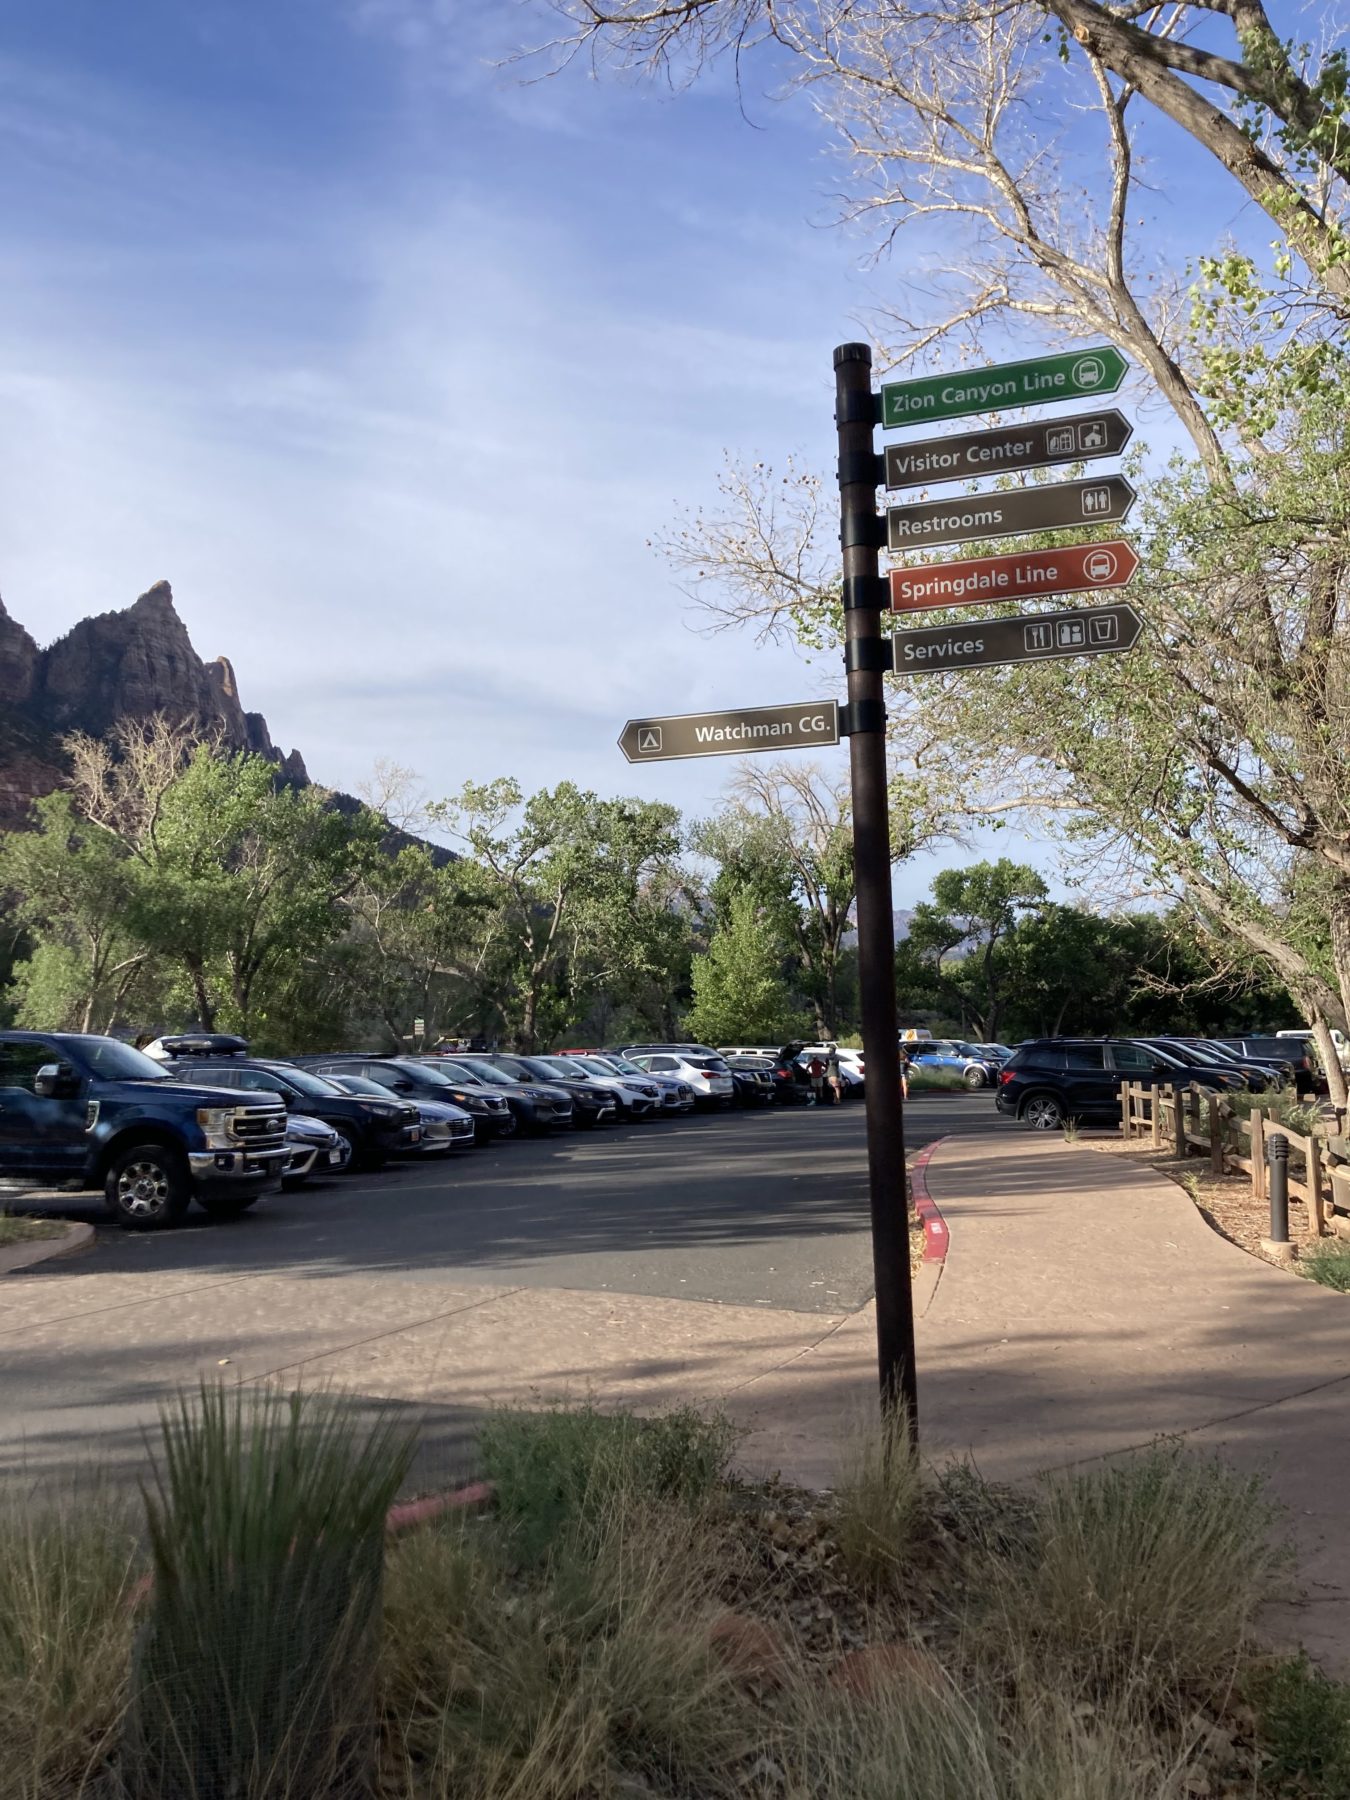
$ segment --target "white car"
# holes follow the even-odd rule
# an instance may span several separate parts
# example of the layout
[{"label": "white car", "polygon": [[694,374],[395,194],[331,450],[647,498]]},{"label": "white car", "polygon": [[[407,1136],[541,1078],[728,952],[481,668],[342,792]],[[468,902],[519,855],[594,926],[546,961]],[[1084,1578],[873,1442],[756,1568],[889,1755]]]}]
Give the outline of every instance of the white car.
[{"label": "white car", "polygon": [[653,1075],[677,1076],[692,1088],[696,1105],[730,1107],[734,1098],[734,1082],[730,1070],[720,1053],[701,1047],[634,1047],[625,1053],[626,1059]]},{"label": "white car", "polygon": [[542,1055],[534,1058],[535,1062],[554,1070],[563,1078],[572,1080],[583,1079],[593,1086],[611,1095],[621,1116],[632,1119],[653,1115],[660,1110],[660,1090],[639,1071],[631,1078],[621,1078],[608,1068],[591,1068],[589,1058],[569,1055]]},{"label": "white car", "polygon": [[679,1115],[693,1110],[695,1097],[692,1087],[680,1077],[661,1074],[642,1069],[636,1064],[623,1057],[597,1053],[568,1059],[580,1061],[584,1067],[598,1074],[609,1073],[624,1079],[640,1081],[644,1086],[653,1086],[657,1090],[660,1111]]},{"label": "white car", "polygon": [[837,1055],[842,1071],[847,1075],[852,1074],[860,1082],[865,1081],[865,1059],[863,1050],[842,1047],[835,1043],[827,1041],[818,1043],[808,1043],[803,1048],[803,1054],[808,1061],[813,1057],[817,1056],[826,1061],[832,1052]]}]

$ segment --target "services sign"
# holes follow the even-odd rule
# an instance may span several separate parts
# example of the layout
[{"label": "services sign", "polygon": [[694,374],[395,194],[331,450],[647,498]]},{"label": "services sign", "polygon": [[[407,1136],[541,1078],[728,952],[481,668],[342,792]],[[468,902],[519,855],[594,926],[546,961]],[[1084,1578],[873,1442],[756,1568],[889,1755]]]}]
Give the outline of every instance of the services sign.
[{"label": "services sign", "polygon": [[1119,604],[991,620],[980,624],[909,628],[893,633],[894,667],[897,675],[929,673],[949,668],[968,668],[1118,653],[1131,650],[1143,628],[1142,616],[1129,604]]},{"label": "services sign", "polygon": [[883,384],[880,391],[882,429],[892,429],[914,424],[1084,397],[1096,397],[1117,391],[1129,366],[1119,351],[1110,345],[898,383]]},{"label": "services sign", "polygon": [[889,445],[884,450],[886,488],[930,486],[1015,470],[1094,460],[1120,454],[1132,437],[1132,427],[1120,411],[1113,408],[1092,413]]},{"label": "services sign", "polygon": [[1112,476],[979,493],[888,508],[888,547],[893,553],[930,545],[1002,537],[1095,523],[1118,523],[1126,518],[1136,499],[1135,491],[1125,477]]},{"label": "services sign", "polygon": [[1139,567],[1139,558],[1124,539],[1105,542],[1069,545],[1046,550],[950,561],[890,570],[891,611],[908,612],[1064,594],[1126,585]]},{"label": "services sign", "polygon": [[661,717],[627,722],[618,743],[629,763],[835,745],[839,742],[838,711],[836,702],[813,700],[785,706],[748,708],[731,711]]}]

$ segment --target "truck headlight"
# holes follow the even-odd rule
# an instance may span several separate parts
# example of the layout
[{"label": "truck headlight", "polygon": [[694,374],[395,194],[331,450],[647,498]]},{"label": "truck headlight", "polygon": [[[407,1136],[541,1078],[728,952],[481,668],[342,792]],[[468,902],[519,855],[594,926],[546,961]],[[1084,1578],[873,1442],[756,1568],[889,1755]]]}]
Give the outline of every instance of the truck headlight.
[{"label": "truck headlight", "polygon": [[196,1113],[197,1123],[202,1132],[207,1147],[211,1149],[235,1148],[237,1142],[234,1132],[235,1109],[231,1107],[209,1107],[198,1109]]}]

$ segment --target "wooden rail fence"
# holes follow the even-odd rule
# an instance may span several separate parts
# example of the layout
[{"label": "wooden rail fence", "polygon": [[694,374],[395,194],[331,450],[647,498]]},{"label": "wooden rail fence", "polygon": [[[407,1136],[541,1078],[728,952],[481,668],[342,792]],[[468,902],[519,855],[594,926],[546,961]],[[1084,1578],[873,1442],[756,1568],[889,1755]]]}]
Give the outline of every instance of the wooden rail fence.
[{"label": "wooden rail fence", "polygon": [[1126,1081],[1121,1084],[1121,1131],[1126,1140],[1145,1141],[1182,1159],[1193,1154],[1207,1158],[1215,1174],[1247,1173],[1255,1200],[1268,1201],[1267,1140],[1272,1132],[1282,1132],[1289,1143],[1289,1195],[1307,1208],[1309,1234],[1318,1237],[1332,1231],[1350,1237],[1350,1146],[1345,1139],[1318,1132],[1303,1135],[1255,1107],[1246,1119],[1235,1114],[1229,1099],[1197,1084],[1157,1086]]}]

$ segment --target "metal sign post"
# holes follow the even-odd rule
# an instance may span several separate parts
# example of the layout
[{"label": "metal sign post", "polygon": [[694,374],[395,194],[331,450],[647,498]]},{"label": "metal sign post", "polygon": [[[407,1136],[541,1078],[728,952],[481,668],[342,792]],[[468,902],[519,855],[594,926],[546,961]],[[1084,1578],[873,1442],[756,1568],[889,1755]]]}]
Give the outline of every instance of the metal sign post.
[{"label": "metal sign post", "polygon": [[877,458],[873,439],[878,407],[871,386],[871,349],[865,344],[847,342],[834,350],[843,568],[843,594],[848,703],[840,728],[849,735],[862,1033],[867,1064],[866,1115],[879,1372],[883,1408],[888,1415],[902,1408],[907,1428],[917,1442],[917,1396],[902,1105],[895,988],[894,942],[883,673],[890,665],[890,647],[881,635],[881,613],[890,596],[878,570],[885,525],[876,511]]}]

